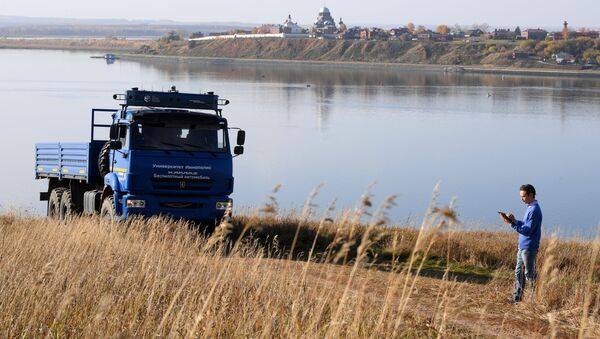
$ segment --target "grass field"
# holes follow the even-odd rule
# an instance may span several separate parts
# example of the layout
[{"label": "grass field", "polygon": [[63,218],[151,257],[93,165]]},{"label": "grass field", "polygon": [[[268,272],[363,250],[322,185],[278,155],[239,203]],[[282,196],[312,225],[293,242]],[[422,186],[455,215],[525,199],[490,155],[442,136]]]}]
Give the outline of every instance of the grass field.
[{"label": "grass field", "polygon": [[506,304],[513,285],[512,270],[516,253],[515,234],[459,231],[454,211],[449,207],[429,209],[420,228],[389,227],[385,212],[394,205],[392,197],[388,199],[376,210],[367,196],[358,208],[334,215],[333,206],[319,219],[314,216],[309,201],[300,216],[279,216],[274,198],[256,214],[237,217],[231,222],[223,222],[213,235],[207,238],[188,225],[162,219],[139,220],[113,225],[89,217],[62,221],[7,214],[0,216],[0,337],[155,337],[386,337],[577,337],[596,337],[600,336],[598,255],[600,241],[586,243],[545,239],[538,255],[538,281],[536,289],[517,305]]}]

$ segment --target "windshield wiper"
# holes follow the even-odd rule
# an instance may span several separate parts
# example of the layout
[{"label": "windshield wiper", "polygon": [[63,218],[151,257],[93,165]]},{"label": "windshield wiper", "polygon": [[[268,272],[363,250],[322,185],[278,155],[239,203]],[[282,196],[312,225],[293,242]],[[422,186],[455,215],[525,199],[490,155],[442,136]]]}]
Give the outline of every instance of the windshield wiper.
[{"label": "windshield wiper", "polygon": [[184,145],[196,148],[197,149],[198,149],[209,152],[213,157],[217,157],[216,152],[215,152],[212,150],[211,150],[205,146],[197,145],[186,143],[184,143]]},{"label": "windshield wiper", "polygon": [[145,149],[160,150],[165,152],[170,155],[172,153],[168,150],[166,150],[161,148],[157,146],[144,144],[140,144],[142,145],[136,145],[136,148]]},{"label": "windshield wiper", "polygon": [[177,147],[181,149],[183,151],[191,155],[193,155],[193,153],[186,149],[182,146],[178,144],[171,143],[163,141],[160,142],[160,143],[165,145]]}]

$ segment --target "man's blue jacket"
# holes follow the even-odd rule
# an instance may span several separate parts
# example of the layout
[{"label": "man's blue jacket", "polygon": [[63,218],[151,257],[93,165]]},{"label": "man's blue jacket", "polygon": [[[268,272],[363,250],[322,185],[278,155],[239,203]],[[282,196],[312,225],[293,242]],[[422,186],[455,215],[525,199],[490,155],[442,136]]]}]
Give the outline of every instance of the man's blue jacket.
[{"label": "man's blue jacket", "polygon": [[518,220],[511,224],[512,228],[519,233],[519,240],[518,247],[519,249],[538,250],[541,236],[542,216],[541,209],[537,201],[534,201],[529,204],[524,217],[522,221]]}]

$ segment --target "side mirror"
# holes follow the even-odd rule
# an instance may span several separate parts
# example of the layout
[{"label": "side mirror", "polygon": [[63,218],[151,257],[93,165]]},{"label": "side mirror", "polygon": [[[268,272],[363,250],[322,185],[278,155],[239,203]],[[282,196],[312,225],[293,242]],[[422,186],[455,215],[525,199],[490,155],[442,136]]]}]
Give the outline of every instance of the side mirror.
[{"label": "side mirror", "polygon": [[110,127],[110,128],[109,138],[112,140],[118,139],[118,125],[116,124],[112,124]]},{"label": "side mirror", "polygon": [[245,141],[245,131],[243,130],[239,130],[237,134],[237,144],[241,146],[242,145],[244,145]]},{"label": "side mirror", "polygon": [[234,147],[234,154],[236,155],[240,155],[244,153],[244,147],[242,146],[238,146]]},{"label": "side mirror", "polygon": [[122,142],[120,141],[116,141],[112,140],[111,142],[110,140],[110,146],[109,148],[114,150],[121,149],[122,147]]}]

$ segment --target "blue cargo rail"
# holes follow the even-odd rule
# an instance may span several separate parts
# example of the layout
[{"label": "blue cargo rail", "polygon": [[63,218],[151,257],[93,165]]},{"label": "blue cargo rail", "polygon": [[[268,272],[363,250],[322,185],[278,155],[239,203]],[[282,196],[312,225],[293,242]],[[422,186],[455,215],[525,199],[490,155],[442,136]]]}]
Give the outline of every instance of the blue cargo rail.
[{"label": "blue cargo rail", "polygon": [[[231,215],[232,201],[229,196],[233,191],[232,159],[244,152],[245,132],[237,127],[229,127],[220,107],[230,102],[211,92],[197,94],[191,93],[181,93],[174,86],[167,92],[144,91],[134,87],[123,94],[115,94],[113,98],[122,102],[120,110],[95,108],[91,110],[90,141],[77,143],[69,142],[40,143],[35,145],[35,178],[48,180],[47,190],[40,192],[40,200],[48,202],[47,212],[49,217],[63,219],[76,215],[99,215],[108,221],[123,220],[133,215],[149,217],[160,215],[206,225],[208,231],[213,229],[224,216]],[[95,129],[107,130],[106,140],[96,140]],[[237,130],[236,147],[229,142],[229,130]],[[100,121],[96,121],[97,114],[110,115]]]},{"label": "blue cargo rail", "polygon": [[35,145],[36,149],[36,157],[35,161],[36,179],[51,178],[57,178],[58,180],[69,179],[81,180],[89,183],[91,177],[99,177],[100,175],[95,162],[91,163],[89,159],[96,159],[102,146],[107,141],[95,141],[86,143],[40,143]]}]

